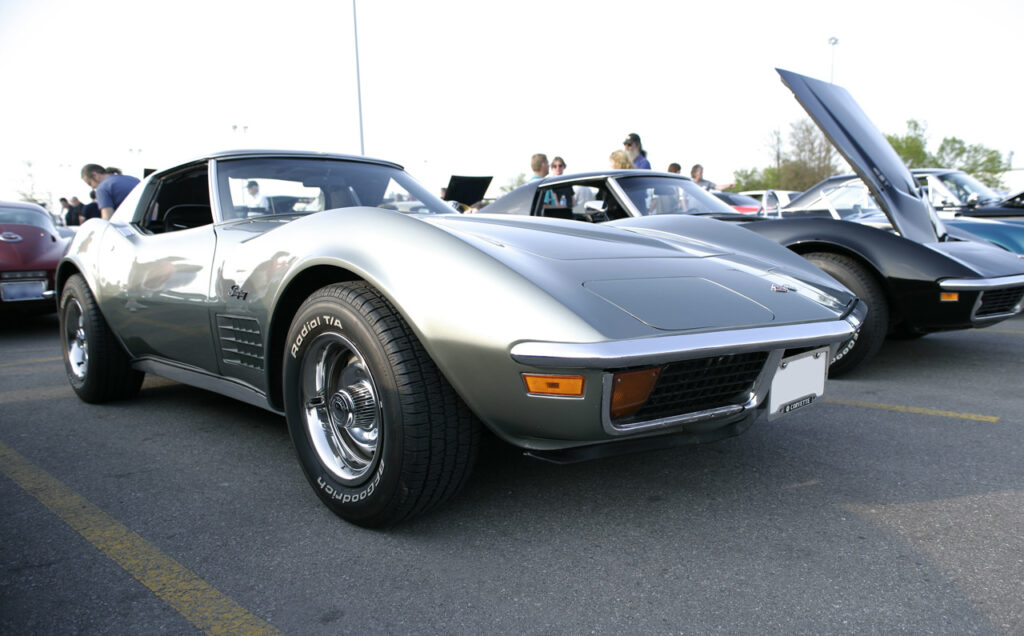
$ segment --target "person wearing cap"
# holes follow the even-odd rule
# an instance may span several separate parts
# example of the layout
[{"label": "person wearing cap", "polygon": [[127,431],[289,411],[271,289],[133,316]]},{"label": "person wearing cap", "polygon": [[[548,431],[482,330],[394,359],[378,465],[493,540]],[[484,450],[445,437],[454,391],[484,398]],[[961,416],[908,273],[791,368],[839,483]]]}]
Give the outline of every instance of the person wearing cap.
[{"label": "person wearing cap", "polygon": [[629,156],[636,169],[651,169],[651,165],[646,156],[647,154],[643,147],[639,136],[635,133],[630,133],[623,142],[624,150]]},{"label": "person wearing cap", "polygon": [[270,207],[267,197],[259,193],[259,186],[256,181],[250,180],[246,185],[246,192],[244,198],[244,203],[247,208],[260,208],[269,211]]}]

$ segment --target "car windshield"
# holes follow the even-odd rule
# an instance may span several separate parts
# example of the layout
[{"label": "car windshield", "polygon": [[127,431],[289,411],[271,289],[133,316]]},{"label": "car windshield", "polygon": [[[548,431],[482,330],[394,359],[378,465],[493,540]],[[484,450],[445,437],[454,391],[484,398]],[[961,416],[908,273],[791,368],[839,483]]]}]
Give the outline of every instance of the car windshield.
[{"label": "car windshield", "polygon": [[[798,208],[788,208],[783,211],[783,216],[797,216],[803,214],[812,215],[818,213],[841,219],[896,231],[891,225],[887,215],[863,181],[856,179],[834,186],[828,186],[821,189],[820,194],[808,203]],[[937,236],[941,238],[946,235],[945,226],[929,203],[929,218]]]},{"label": "car windshield", "polygon": [[884,214],[863,182],[857,181],[830,188],[823,189],[823,196],[843,220],[855,220],[874,215],[881,215],[884,219]]},{"label": "car windshield", "polygon": [[34,210],[30,209],[10,207],[0,207],[0,223],[28,225],[36,226],[48,230],[53,231],[53,225],[47,217]]},{"label": "car windshield", "polygon": [[217,170],[222,208],[239,216],[249,217],[272,214],[308,214],[330,209],[358,206],[378,207],[410,213],[452,213],[452,208],[429,192],[403,171],[390,166],[343,160],[276,157],[220,161]]},{"label": "car windshield", "polygon": [[616,180],[637,209],[644,215],[665,214],[691,214],[700,215],[737,214],[734,209],[688,179],[651,176],[624,177]]},{"label": "car windshield", "polygon": [[958,198],[961,205],[967,205],[970,196],[976,193],[979,203],[995,203],[1003,198],[987,186],[973,177],[963,172],[952,172],[938,176],[942,183]]}]

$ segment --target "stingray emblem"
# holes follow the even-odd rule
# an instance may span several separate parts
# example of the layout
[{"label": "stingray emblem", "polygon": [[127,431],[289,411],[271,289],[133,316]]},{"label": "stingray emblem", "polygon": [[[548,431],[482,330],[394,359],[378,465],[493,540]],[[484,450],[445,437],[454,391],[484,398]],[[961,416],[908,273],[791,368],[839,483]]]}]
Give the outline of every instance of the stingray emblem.
[{"label": "stingray emblem", "polygon": [[792,291],[796,291],[796,289],[790,286],[776,283],[771,283],[771,291],[779,293],[786,293]]},{"label": "stingray emblem", "polygon": [[23,240],[21,236],[12,232],[5,232],[0,235],[0,241],[7,242],[19,242]]}]

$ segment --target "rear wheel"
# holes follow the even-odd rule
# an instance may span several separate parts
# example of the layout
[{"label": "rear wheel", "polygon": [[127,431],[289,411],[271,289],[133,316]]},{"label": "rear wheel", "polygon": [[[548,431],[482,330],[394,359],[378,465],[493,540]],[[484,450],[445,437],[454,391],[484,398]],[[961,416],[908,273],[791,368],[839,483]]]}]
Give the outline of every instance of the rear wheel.
[{"label": "rear wheel", "polygon": [[864,322],[852,338],[842,343],[830,364],[829,371],[830,377],[839,377],[875,355],[882,346],[888,330],[889,310],[883,289],[873,275],[854,259],[844,255],[820,252],[804,254],[805,258],[840,282],[867,304],[868,313]]},{"label": "rear wheel", "polygon": [[131,368],[130,358],[114,335],[100,311],[93,295],[84,279],[77,274],[70,277],[64,286],[59,307],[61,341],[67,376],[74,391],[85,402],[98,403],[130,397],[137,393],[143,381],[144,374]]},{"label": "rear wheel", "polygon": [[406,323],[385,298],[365,283],[353,282],[328,286],[312,294],[297,312],[288,334],[284,368],[285,405],[289,429],[306,477],[323,502],[342,518],[362,526],[377,527],[392,524],[430,509],[452,496],[469,476],[479,443],[479,424],[441,374]]}]

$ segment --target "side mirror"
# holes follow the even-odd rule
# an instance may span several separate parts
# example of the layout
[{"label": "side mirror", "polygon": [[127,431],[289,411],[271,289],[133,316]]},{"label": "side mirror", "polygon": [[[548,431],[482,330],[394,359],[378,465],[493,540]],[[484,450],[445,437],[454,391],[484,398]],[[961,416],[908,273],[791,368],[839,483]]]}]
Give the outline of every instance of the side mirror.
[{"label": "side mirror", "polygon": [[761,206],[758,212],[758,215],[767,217],[773,214],[779,218],[781,218],[781,209],[779,197],[774,190],[769,189],[763,194]]}]

